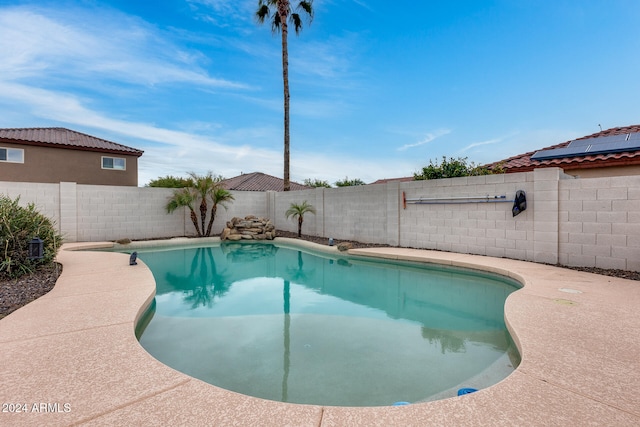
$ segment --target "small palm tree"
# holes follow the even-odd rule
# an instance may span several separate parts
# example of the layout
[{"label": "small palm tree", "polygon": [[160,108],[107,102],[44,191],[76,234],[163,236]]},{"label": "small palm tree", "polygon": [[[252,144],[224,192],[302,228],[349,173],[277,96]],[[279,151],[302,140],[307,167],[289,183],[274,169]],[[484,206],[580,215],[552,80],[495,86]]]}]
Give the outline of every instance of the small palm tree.
[{"label": "small palm tree", "polygon": [[194,209],[194,204],[197,198],[197,195],[193,188],[189,187],[178,189],[176,189],[166,205],[167,213],[172,213],[180,207],[187,207],[190,211],[190,217],[196,229],[198,237],[202,237],[202,233],[198,224],[196,213]]},{"label": "small palm tree", "polygon": [[188,172],[193,182],[192,187],[198,195],[201,201],[199,209],[200,211],[201,227],[203,234],[205,229],[205,222],[208,210],[208,205],[207,201],[211,192],[217,188],[217,184],[223,179],[220,177],[214,177],[211,171],[204,175],[199,175],[194,172]]},{"label": "small palm tree", "polygon": [[211,229],[217,212],[218,204],[226,209],[227,209],[227,203],[228,203],[234,200],[234,196],[227,190],[221,187],[217,186],[209,193],[209,195],[212,201],[211,215],[205,236],[210,236]]},{"label": "small palm tree", "polygon": [[[226,208],[228,203],[234,200],[234,196],[228,191],[220,186],[220,182],[224,179],[220,176],[214,176],[210,171],[205,175],[199,175],[193,172],[189,172],[190,178],[189,187],[180,189],[176,189],[166,205],[167,212],[171,213],[180,207],[187,207],[190,211],[190,216],[196,230],[198,237],[209,237],[217,211],[218,204]],[[210,216],[208,224],[205,230],[206,217],[208,212],[209,201],[212,203]],[[199,200],[200,222],[198,221],[198,217],[194,206]]]},{"label": "small palm tree", "polygon": [[305,200],[302,204],[291,203],[290,207],[285,213],[286,218],[289,219],[290,217],[298,219],[298,237],[301,237],[302,233],[302,226],[304,219],[304,215],[307,213],[311,213],[316,214],[316,209]]}]

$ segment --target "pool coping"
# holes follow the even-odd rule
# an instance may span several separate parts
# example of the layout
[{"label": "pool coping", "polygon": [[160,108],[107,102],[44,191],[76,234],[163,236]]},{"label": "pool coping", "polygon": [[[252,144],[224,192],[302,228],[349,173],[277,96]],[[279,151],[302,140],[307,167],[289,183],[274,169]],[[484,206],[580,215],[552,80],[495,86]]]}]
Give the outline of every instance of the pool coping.
[{"label": "pool coping", "polygon": [[[290,404],[259,399],[224,390],[188,376],[158,362],[142,348],[134,337],[134,325],[155,295],[155,280],[142,261],[136,266],[129,266],[128,254],[78,250],[113,246],[110,242],[65,244],[57,257],[64,269],[53,291],[0,320],[0,399],[6,412],[0,412],[0,425],[210,425],[313,426],[378,425],[382,426],[465,425],[640,425],[640,340],[635,338],[640,327],[640,283],[633,281],[523,261],[447,252],[387,247],[349,250],[352,255],[470,267],[506,275],[525,285],[510,295],[505,304],[505,319],[523,359],[516,371],[498,384],[468,395],[431,402],[394,407],[354,408]],[[276,242],[336,253],[337,248],[280,238]],[[169,243],[178,245],[203,243],[198,239],[172,239]],[[137,243],[145,247],[159,242]]]}]

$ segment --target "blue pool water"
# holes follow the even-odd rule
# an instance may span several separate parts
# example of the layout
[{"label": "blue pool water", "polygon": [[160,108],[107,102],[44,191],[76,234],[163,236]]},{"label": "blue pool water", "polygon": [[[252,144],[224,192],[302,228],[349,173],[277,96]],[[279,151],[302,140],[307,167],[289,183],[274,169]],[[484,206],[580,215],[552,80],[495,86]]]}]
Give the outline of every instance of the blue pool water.
[{"label": "blue pool water", "polygon": [[401,401],[415,402],[455,396],[459,387],[483,388],[502,380],[519,364],[519,357],[504,324],[503,313],[505,298],[519,287],[517,283],[501,276],[470,270],[324,255],[268,244],[231,243],[211,247],[138,251],[138,257],[149,266],[158,284],[154,307],[142,321],[138,331],[141,345],[158,360],[182,372],[228,390],[271,400],[324,405],[351,406],[379,406]]}]

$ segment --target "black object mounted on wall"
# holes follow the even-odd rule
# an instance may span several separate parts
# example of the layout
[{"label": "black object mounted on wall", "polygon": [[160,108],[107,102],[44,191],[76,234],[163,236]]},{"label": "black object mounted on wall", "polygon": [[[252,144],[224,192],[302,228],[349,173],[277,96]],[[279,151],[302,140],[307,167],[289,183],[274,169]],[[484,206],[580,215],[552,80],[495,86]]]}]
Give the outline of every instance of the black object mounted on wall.
[{"label": "black object mounted on wall", "polygon": [[525,192],[522,190],[518,190],[516,193],[514,200],[514,204],[512,210],[513,217],[517,216],[517,215],[526,210],[527,207],[526,196]]}]

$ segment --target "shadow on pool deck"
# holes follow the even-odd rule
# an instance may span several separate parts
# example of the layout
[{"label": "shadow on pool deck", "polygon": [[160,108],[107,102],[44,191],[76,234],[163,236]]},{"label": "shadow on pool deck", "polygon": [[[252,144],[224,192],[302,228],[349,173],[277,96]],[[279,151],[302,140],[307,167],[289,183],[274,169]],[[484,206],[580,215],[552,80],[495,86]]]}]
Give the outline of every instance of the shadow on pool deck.
[{"label": "shadow on pool deck", "polygon": [[523,358],[515,373],[494,386],[461,397],[397,407],[352,408],[289,404],[258,399],[230,392],[189,377],[158,362],[141,347],[134,336],[134,323],[154,297],[155,283],[151,273],[142,262],[130,268],[127,254],[73,251],[97,244],[66,244],[57,259],[65,266],[55,288],[48,294],[0,320],[1,425],[106,425],[326,426],[523,425],[593,425],[640,426],[640,340],[636,339],[640,324],[640,287],[637,282],[521,261],[452,253],[396,248],[375,248],[351,250],[357,255],[449,264],[498,272],[516,278],[526,286],[510,295],[505,306],[505,318]]}]

